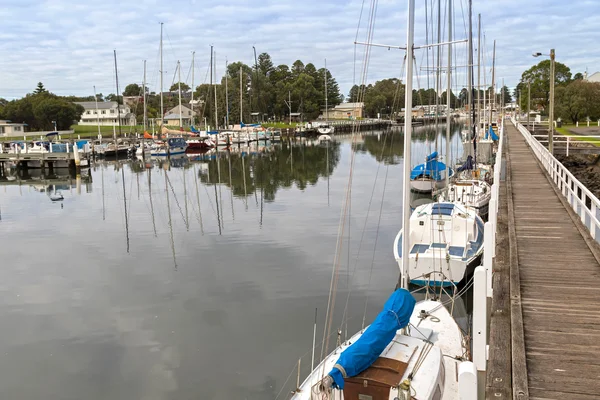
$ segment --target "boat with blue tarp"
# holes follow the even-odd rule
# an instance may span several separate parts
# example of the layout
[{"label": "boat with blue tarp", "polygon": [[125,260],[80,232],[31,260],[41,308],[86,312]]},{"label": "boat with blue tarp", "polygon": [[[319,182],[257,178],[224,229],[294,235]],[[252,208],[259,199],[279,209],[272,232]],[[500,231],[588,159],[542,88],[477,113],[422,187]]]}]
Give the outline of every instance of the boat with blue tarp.
[{"label": "boat with blue tarp", "polygon": [[411,175],[410,180],[411,190],[424,193],[427,192],[431,193],[434,190],[443,188],[446,184],[446,174],[449,174],[450,178],[454,173],[453,169],[446,166],[444,162],[439,161],[439,157],[438,152],[434,152],[426,157],[425,162],[414,167],[411,171]]}]

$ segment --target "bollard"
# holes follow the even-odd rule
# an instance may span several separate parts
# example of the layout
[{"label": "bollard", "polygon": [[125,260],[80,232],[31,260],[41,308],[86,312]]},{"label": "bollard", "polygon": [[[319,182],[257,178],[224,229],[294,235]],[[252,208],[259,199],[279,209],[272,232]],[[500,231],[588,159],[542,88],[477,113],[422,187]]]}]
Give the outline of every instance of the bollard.
[{"label": "bollard", "polygon": [[579,126],[579,122],[577,120],[576,125],[577,128]]},{"label": "bollard", "polygon": [[80,165],[80,157],[77,145],[73,145],[73,152],[75,164],[76,167],[79,167]]},{"label": "bollard", "polygon": [[473,360],[477,371],[486,371],[487,325],[487,300],[486,287],[487,283],[486,270],[483,266],[479,266],[475,269],[474,276],[473,303]]},{"label": "bollard", "polygon": [[478,389],[477,382],[477,371],[474,364],[470,361],[466,361],[459,364],[458,378],[459,394],[459,400],[477,400]]}]

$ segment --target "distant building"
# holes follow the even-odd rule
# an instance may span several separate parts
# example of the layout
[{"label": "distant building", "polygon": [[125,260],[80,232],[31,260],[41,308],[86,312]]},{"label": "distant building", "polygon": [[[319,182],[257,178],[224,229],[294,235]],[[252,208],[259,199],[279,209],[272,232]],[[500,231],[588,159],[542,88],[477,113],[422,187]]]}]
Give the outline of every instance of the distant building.
[{"label": "distant building", "polygon": [[600,82],[600,72],[596,72],[586,77],[585,80],[589,82]]},{"label": "distant building", "polygon": [[0,120],[0,136],[12,136],[21,135],[25,130],[26,124],[22,123],[14,123],[8,120]]},{"label": "distant building", "polygon": [[[192,116],[196,117],[196,111],[192,115],[192,110],[185,106],[181,105],[173,108],[166,112],[164,118],[164,125],[176,126],[180,126],[180,114],[182,122],[181,120],[183,126],[187,126],[191,125]],[[161,126],[162,122],[161,119],[157,119],[157,124]]]},{"label": "distant building", "polygon": [[143,96],[123,96],[123,103],[131,108],[136,108],[139,104],[141,108],[143,105]]},{"label": "distant building", "polygon": [[[364,106],[364,102],[357,102],[355,103],[342,103],[328,110],[327,115],[328,119],[355,119],[363,117]],[[325,119],[325,109],[323,109],[318,119]]]},{"label": "distant building", "polygon": [[120,112],[121,125],[128,126],[136,125],[136,116],[131,111],[130,107],[126,104],[119,107],[120,111],[118,109],[118,104],[116,101],[102,102],[97,102],[97,110],[96,107],[96,102],[93,101],[89,102],[76,102],[74,103],[80,105],[85,109],[78,124],[81,125],[94,125],[98,124],[111,126],[119,124],[118,115]]},{"label": "distant building", "polygon": [[[424,117],[426,113],[426,107],[424,106],[416,106],[418,107],[413,107],[411,113],[413,118],[420,117]],[[400,114],[401,117],[404,117],[406,113],[406,109],[402,107]]]}]

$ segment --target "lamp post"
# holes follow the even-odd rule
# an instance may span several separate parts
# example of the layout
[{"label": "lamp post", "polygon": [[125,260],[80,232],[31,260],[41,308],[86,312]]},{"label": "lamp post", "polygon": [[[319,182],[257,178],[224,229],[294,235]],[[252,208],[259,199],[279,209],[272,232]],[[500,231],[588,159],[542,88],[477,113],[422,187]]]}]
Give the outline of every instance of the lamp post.
[{"label": "lamp post", "polygon": [[[551,154],[553,154],[553,142],[554,120],[554,97],[555,75],[555,50],[551,48],[549,56],[551,61],[550,66],[550,87],[549,110],[549,119],[548,142],[548,149]],[[544,55],[538,52],[533,54],[534,57],[538,57]]]}]

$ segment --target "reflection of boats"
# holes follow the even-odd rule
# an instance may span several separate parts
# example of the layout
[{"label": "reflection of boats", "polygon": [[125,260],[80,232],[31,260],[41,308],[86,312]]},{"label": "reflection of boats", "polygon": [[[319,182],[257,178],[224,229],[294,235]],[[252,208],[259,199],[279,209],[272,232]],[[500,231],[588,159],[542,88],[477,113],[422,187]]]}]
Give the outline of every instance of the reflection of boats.
[{"label": "reflection of boats", "polygon": [[411,172],[410,180],[411,189],[420,192],[427,192],[431,193],[433,190],[443,188],[446,184],[446,174],[449,173],[452,177],[453,171],[450,167],[447,168],[445,163],[438,161],[438,152],[434,152],[427,156],[425,162],[414,167]]},{"label": "reflection of boats", "polygon": [[319,125],[317,128],[317,132],[322,135],[329,135],[334,133],[334,127],[330,125],[326,124],[322,124],[324,125]]},{"label": "reflection of boats", "polygon": [[54,202],[58,201],[62,201],[64,198],[61,192],[56,192],[49,195],[50,200]]},{"label": "reflection of boats", "polygon": [[214,147],[215,145],[214,141],[209,137],[197,137],[199,138],[194,138],[186,140],[187,145],[188,145],[187,149],[190,150],[206,149]]},{"label": "reflection of boats", "polygon": [[185,152],[188,146],[184,138],[168,138],[164,143],[158,144],[152,148],[151,152],[151,156],[169,156],[174,155],[186,153]]},{"label": "reflection of boats", "polygon": [[[410,217],[409,252],[409,267],[408,271],[411,283],[419,285],[451,286],[460,282],[479,264],[483,250],[484,225],[482,220],[474,211],[461,205],[447,202],[432,203],[417,207]],[[403,230],[400,230],[395,240],[393,249],[395,258],[401,268],[403,259],[402,248],[402,243]]]},{"label": "reflection of boats", "polygon": [[332,140],[331,136],[330,136],[326,134],[323,134],[318,137],[318,142],[330,142]]},{"label": "reflection of boats", "polygon": [[413,211],[418,207],[433,202],[433,197],[432,199],[431,193],[423,193],[412,191],[411,190],[410,196],[411,200],[410,205],[411,211]]}]

